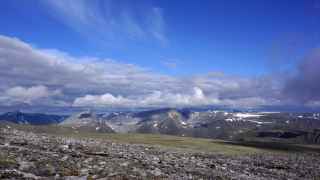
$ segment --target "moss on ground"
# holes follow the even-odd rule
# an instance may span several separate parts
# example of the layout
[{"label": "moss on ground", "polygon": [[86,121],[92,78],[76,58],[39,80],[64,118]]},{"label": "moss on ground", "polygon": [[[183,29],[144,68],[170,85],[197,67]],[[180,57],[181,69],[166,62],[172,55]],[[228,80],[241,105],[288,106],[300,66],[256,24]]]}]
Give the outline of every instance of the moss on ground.
[{"label": "moss on ground", "polygon": [[0,169],[4,168],[8,168],[15,167],[18,165],[16,161],[15,160],[5,156],[1,155],[0,158]]}]

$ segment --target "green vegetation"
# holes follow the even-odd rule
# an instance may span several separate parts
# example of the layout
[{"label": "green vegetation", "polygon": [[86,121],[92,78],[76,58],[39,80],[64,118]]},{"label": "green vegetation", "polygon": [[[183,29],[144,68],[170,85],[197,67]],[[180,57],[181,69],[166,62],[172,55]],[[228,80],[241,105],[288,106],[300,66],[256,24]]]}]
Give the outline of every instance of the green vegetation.
[{"label": "green vegetation", "polygon": [[262,151],[262,149],[248,147],[242,146],[236,146],[227,144],[223,144],[224,141],[218,140],[207,139],[199,138],[181,137],[165,135],[145,134],[112,134],[90,133],[82,133],[80,134],[68,134],[74,137],[80,137],[78,138],[84,137],[97,138],[110,140],[115,142],[135,144],[143,144],[152,145],[170,148],[175,148],[182,149],[185,151],[199,151],[212,152],[226,154],[240,154],[257,153]]},{"label": "green vegetation", "polygon": [[178,150],[189,151],[201,151],[225,154],[232,155],[238,155],[258,153],[279,153],[302,152],[320,152],[320,146],[314,146],[300,145],[280,143],[266,142],[251,142],[243,141],[245,142],[238,141],[234,142],[219,140],[199,138],[183,137],[155,134],[127,134],[105,133],[88,132],[82,131],[80,132],[71,128],[67,127],[55,126],[41,126],[19,125],[13,125],[18,129],[35,132],[36,133],[44,133],[59,136],[78,138],[97,138],[105,140],[109,140],[115,142],[122,143],[139,144],[143,144],[155,146],[160,146],[164,148],[174,148]]},{"label": "green vegetation", "polygon": [[306,145],[300,144],[286,143],[280,142],[264,141],[260,141],[256,140],[258,141],[246,141],[226,142],[222,142],[225,144],[236,145],[240,146],[253,147],[262,149],[267,150],[285,152],[316,152],[320,153],[320,146],[318,145]]},{"label": "green vegetation", "polygon": [[5,156],[1,155],[0,156],[0,168],[12,167],[17,165],[17,162],[15,160]]}]

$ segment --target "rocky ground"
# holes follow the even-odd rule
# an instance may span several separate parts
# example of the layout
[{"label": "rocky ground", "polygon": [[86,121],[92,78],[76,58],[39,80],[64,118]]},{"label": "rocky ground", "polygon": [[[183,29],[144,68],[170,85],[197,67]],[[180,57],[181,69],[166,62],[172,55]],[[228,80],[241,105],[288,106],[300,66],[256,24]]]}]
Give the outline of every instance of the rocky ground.
[{"label": "rocky ground", "polygon": [[161,147],[127,144],[122,144],[100,139],[58,137],[45,134],[38,134],[2,127],[0,130],[0,179],[114,179],[250,179],[254,180],[265,179],[320,179],[320,155],[315,153],[285,153],[242,155],[229,155],[192,152],[187,152],[177,149],[169,149]]}]

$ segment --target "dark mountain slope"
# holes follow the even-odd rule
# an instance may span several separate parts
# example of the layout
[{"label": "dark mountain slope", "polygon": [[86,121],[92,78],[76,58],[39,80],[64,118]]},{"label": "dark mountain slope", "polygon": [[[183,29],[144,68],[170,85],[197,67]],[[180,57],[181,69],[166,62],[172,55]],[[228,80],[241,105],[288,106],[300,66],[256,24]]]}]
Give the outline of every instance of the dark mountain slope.
[{"label": "dark mountain slope", "polygon": [[61,122],[65,119],[67,118],[67,116],[59,115],[55,115],[36,113],[25,113],[18,111],[14,112],[8,112],[1,115],[0,116],[0,121],[6,121],[19,124],[25,124],[38,125],[42,125],[57,124]]}]

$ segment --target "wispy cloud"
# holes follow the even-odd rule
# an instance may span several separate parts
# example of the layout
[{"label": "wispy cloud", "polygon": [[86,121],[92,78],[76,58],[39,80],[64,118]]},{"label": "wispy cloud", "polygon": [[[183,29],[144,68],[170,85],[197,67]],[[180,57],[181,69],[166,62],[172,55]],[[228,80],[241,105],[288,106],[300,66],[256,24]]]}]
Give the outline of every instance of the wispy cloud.
[{"label": "wispy cloud", "polygon": [[137,40],[141,41],[146,40],[155,40],[163,43],[168,42],[165,33],[165,22],[162,9],[158,7],[149,6],[137,1],[128,1],[127,3],[141,4],[142,8],[134,8],[128,5],[119,3],[115,4],[115,0],[79,0],[75,1],[71,0],[45,0],[41,2],[51,15],[69,27],[91,40],[94,39],[104,43],[114,44],[116,42],[120,42],[124,40]]},{"label": "wispy cloud", "polygon": [[163,16],[163,10],[160,8],[152,8],[151,14],[150,17],[150,29],[152,34],[155,38],[159,40],[163,43],[165,43],[167,42],[167,38],[165,36],[165,22]]},{"label": "wispy cloud", "polygon": [[177,70],[180,66],[180,69],[183,64],[184,66],[184,64],[180,59],[174,58],[164,58],[161,62],[162,65],[166,68],[172,70]]},{"label": "wispy cloud", "polygon": [[178,65],[176,62],[164,61],[161,63],[166,67],[170,69],[176,69]]}]

